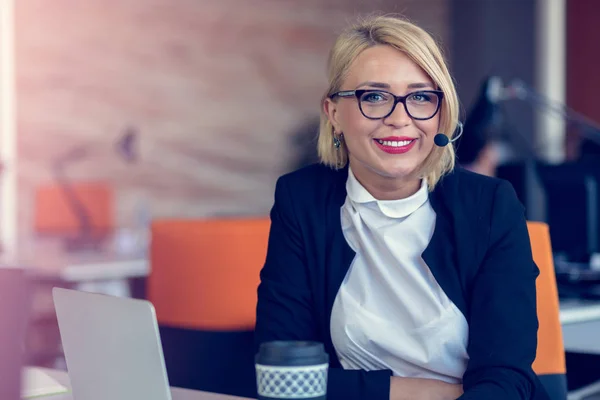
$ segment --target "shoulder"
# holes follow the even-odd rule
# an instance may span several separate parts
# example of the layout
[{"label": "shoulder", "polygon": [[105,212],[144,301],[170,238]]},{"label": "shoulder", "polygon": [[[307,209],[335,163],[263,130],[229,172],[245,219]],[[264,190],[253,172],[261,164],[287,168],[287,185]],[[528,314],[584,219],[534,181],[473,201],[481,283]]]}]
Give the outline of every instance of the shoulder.
[{"label": "shoulder", "polygon": [[340,187],[345,189],[345,183],[348,175],[347,168],[337,170],[321,164],[314,164],[281,176],[278,180],[276,191],[284,190],[290,195],[295,198],[306,199],[321,199],[328,196],[332,191],[339,191]]},{"label": "shoulder", "polygon": [[[324,226],[322,221],[327,219],[332,207],[341,207],[346,196],[345,185],[347,177],[347,168],[336,170],[321,164],[315,164],[284,175],[277,180],[274,203],[272,211],[277,213],[284,219],[295,220],[300,225],[311,231],[313,236],[315,231],[320,229]],[[311,228],[306,228],[309,224]]]},{"label": "shoulder", "polygon": [[435,188],[434,192],[440,191],[446,199],[454,205],[462,204],[470,210],[492,207],[499,200],[518,201],[516,194],[512,186],[508,181],[475,173],[462,168],[456,168],[455,170],[443,177]]},{"label": "shoulder", "polygon": [[343,175],[347,175],[347,170],[345,169],[336,170],[323,164],[312,164],[281,176],[279,179],[287,184],[293,184],[305,186],[310,185],[318,185],[322,183],[332,182],[340,179]]},{"label": "shoulder", "polygon": [[497,178],[479,174],[465,169],[461,167],[457,167],[453,171],[449,173],[440,180],[439,184],[456,190],[459,189],[472,193],[480,191],[494,191],[501,184],[506,181]]}]

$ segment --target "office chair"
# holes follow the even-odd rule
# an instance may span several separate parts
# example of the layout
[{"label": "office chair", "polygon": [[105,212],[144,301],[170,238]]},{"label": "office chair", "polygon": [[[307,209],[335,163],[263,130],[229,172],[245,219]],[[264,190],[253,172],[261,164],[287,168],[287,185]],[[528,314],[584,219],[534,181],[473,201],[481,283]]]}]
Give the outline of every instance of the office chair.
[{"label": "office chair", "polygon": [[559,311],[559,302],[549,230],[548,225],[540,222],[527,222],[534,261],[540,270],[540,274],[536,281],[537,297],[537,313],[539,322],[537,351],[535,360],[532,366],[552,400],[565,400],[567,396],[566,371],[565,355]]},{"label": "office chair", "polygon": [[151,271],[147,286],[148,299],[155,305],[170,385],[246,397],[255,397],[256,386],[254,370],[254,332],[259,274],[266,257],[270,219],[256,219],[170,220],[158,220],[153,223],[150,255]]}]

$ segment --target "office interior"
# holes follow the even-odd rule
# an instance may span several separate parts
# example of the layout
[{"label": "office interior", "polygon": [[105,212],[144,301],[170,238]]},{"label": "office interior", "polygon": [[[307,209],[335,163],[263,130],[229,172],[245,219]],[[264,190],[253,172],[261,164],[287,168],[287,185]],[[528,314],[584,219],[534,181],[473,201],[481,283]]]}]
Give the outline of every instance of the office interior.
[{"label": "office interior", "polygon": [[557,305],[550,313],[561,323],[550,329],[559,372],[564,375],[567,390],[552,399],[600,399],[600,140],[599,74],[600,2],[588,0],[314,0],[291,2],[268,0],[129,0],[125,2],[6,0],[0,6],[0,348],[0,385],[15,386],[24,365],[65,372],[66,366],[52,298],[53,286],[148,300],[155,306],[169,381],[172,386],[250,398],[255,395],[253,331],[259,273],[266,254],[275,181],[279,176],[316,161],[319,102],[326,82],[325,59],[336,34],[356,16],[375,12],[401,13],[433,34],[442,44],[460,97],[465,130],[457,145],[457,163],[476,172],[509,180],[517,193],[533,226],[542,227],[541,241],[548,240],[545,275],[553,289],[537,300]]}]

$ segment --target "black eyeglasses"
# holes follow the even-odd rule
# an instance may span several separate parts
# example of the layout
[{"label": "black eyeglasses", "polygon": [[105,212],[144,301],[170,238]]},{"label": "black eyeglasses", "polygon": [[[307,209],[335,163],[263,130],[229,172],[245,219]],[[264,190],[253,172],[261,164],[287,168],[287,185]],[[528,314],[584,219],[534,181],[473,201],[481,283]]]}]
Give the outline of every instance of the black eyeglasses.
[{"label": "black eyeglasses", "polygon": [[390,92],[378,90],[351,90],[349,91],[340,91],[335,93],[330,96],[331,100],[335,97],[356,97],[358,101],[360,111],[366,118],[375,120],[385,118],[391,115],[395,109],[398,103],[402,103],[408,115],[415,120],[427,120],[432,118],[436,115],[440,108],[444,93],[438,90],[433,90],[419,91],[410,93],[405,96],[396,96]]}]

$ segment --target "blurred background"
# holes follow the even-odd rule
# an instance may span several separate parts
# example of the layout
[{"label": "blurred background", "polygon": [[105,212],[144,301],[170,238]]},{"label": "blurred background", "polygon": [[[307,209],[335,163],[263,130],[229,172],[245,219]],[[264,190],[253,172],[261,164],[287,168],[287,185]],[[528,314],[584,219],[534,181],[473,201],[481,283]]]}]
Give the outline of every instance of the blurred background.
[{"label": "blurred background", "polygon": [[[148,298],[156,304],[160,325],[202,331],[252,329],[257,275],[263,261],[276,177],[314,161],[320,99],[326,86],[326,57],[338,32],[358,16],[374,12],[401,13],[430,32],[441,44],[456,83],[466,132],[458,143],[458,162],[468,169],[510,180],[525,206],[528,219],[549,224],[560,300],[589,300],[596,325],[572,339],[600,337],[600,200],[598,192],[600,141],[599,73],[600,3],[594,0],[167,0],[78,1],[3,0],[0,25],[0,242],[3,266],[23,268],[32,279],[32,312],[25,362],[64,369],[50,288],[58,285],[124,296]],[[201,314],[193,324],[166,316],[178,292],[183,303],[206,302],[206,314],[214,313],[214,299],[186,297],[208,285],[222,285],[221,295],[230,293],[233,280],[249,317],[242,323],[217,322]],[[599,344],[594,350],[574,348],[568,354],[570,389],[576,389],[600,379],[587,373],[598,369]],[[182,384],[204,387],[187,376]],[[236,252],[242,255],[234,261],[227,257]],[[163,296],[170,305],[160,306]]]}]

